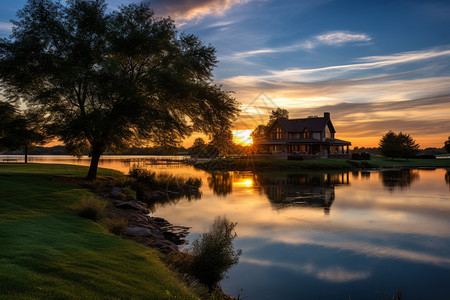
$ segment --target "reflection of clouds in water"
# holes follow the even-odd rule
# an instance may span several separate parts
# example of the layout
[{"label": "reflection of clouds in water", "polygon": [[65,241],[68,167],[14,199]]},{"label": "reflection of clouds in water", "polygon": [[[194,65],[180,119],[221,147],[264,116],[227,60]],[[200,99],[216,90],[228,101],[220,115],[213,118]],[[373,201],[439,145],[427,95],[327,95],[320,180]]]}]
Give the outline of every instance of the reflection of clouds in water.
[{"label": "reflection of clouds in water", "polygon": [[296,272],[312,275],[318,279],[331,282],[342,283],[358,280],[366,279],[370,277],[370,272],[364,271],[356,271],[348,270],[340,266],[337,266],[325,268],[321,268],[314,265],[310,263],[302,265],[301,264],[287,263],[265,260],[249,258],[242,257],[240,260],[241,263],[247,263],[262,266],[284,268]]},{"label": "reflection of clouds in water", "polygon": [[393,246],[389,246],[385,245],[368,242],[353,241],[351,240],[333,241],[331,236],[330,240],[324,239],[321,240],[314,237],[288,237],[290,238],[283,237],[279,237],[272,240],[273,243],[282,243],[299,246],[300,245],[311,245],[337,249],[340,251],[346,250],[351,251],[357,254],[369,257],[388,259],[394,259],[414,262],[419,263],[430,264],[444,268],[450,269],[450,258],[446,256],[418,251],[399,249]]}]

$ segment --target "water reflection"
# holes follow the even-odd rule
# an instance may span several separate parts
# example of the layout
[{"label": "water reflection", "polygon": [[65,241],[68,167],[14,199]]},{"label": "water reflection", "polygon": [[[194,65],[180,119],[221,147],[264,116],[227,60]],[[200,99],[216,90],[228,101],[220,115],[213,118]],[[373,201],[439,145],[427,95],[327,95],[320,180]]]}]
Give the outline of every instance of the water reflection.
[{"label": "water reflection", "polygon": [[447,171],[445,175],[444,174],[445,181],[449,186],[450,188],[450,169],[447,169]]},{"label": "water reflection", "polygon": [[396,190],[403,190],[410,187],[413,182],[419,179],[419,171],[410,169],[404,169],[400,170],[388,170],[380,171],[379,173],[383,186],[387,189],[392,192]]},{"label": "water reflection", "polygon": [[331,206],[335,198],[335,185],[349,185],[349,172],[346,173],[327,173],[305,174],[289,174],[283,175],[278,173],[274,176],[267,175],[263,173],[255,174],[254,178],[258,188],[266,194],[273,208],[277,210],[284,209],[290,207],[300,207],[323,208],[326,215],[329,214]]},{"label": "water reflection", "polygon": [[232,173],[230,172],[212,172],[207,179],[209,188],[212,190],[215,195],[222,196],[226,196],[226,195],[231,193],[233,184]]}]

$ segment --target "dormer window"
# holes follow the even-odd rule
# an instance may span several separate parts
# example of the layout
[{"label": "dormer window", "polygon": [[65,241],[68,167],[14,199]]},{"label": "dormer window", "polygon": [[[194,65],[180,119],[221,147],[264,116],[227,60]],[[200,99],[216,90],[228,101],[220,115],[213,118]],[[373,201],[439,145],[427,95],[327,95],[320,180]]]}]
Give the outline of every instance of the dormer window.
[{"label": "dormer window", "polygon": [[311,134],[307,128],[304,128],[303,132],[301,132],[301,138],[304,139],[310,138],[310,134]]}]

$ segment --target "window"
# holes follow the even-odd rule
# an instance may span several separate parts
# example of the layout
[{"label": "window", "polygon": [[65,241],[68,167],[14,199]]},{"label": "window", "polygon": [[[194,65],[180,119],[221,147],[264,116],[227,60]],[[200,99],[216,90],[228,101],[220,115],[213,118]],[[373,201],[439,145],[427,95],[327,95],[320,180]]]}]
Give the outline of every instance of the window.
[{"label": "window", "polygon": [[304,139],[310,138],[311,134],[306,127],[301,134],[301,138]]},{"label": "window", "polygon": [[279,127],[277,127],[273,132],[273,138],[276,139],[282,139],[284,138],[284,134],[283,130]]}]

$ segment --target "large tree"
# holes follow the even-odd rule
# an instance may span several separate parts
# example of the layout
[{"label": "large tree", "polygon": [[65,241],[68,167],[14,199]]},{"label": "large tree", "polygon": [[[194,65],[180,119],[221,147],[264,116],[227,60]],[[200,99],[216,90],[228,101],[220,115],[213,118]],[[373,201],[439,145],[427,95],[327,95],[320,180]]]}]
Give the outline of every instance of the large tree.
[{"label": "large tree", "polygon": [[380,139],[379,146],[380,153],[384,156],[392,158],[407,158],[412,157],[419,152],[419,146],[413,138],[408,134],[398,133],[398,134],[392,131],[389,131]]},{"label": "large tree", "polygon": [[238,110],[236,101],[220,87],[212,83],[212,71],[216,63],[215,48],[204,45],[195,35],[179,34],[171,18],[156,18],[147,3],[131,4],[109,12],[104,0],[67,0],[65,5],[53,0],[29,0],[24,8],[18,12],[19,21],[14,21],[12,38],[1,40],[0,71],[4,91],[10,100],[26,99],[28,105],[41,107],[51,114],[53,125],[52,132],[62,140],[71,153],[78,154],[89,147],[92,157],[87,179],[95,179],[99,158],[104,151],[118,150],[147,141],[163,146],[176,146],[193,131],[200,131],[212,135],[227,129]]}]

